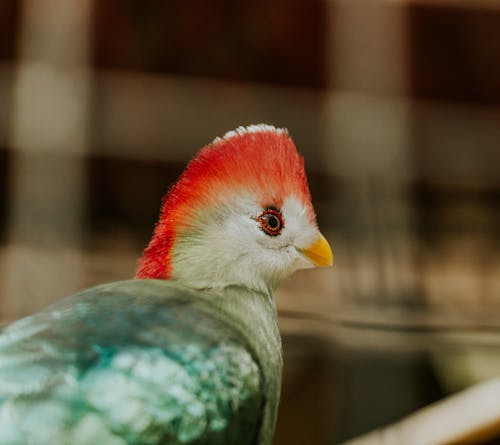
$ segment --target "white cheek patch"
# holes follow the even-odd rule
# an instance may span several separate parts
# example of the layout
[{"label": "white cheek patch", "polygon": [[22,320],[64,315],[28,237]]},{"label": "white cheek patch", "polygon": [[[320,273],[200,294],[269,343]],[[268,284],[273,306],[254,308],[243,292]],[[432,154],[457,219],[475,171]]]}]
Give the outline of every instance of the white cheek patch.
[{"label": "white cheek patch", "polygon": [[183,281],[189,281],[191,286],[200,288],[235,284],[244,285],[250,288],[264,290],[274,286],[297,269],[311,267],[311,263],[304,259],[297,249],[307,248],[315,242],[318,236],[317,228],[304,207],[298,199],[292,196],[285,200],[281,210],[285,223],[282,233],[277,236],[270,236],[261,230],[257,218],[263,211],[255,197],[247,194],[239,194],[237,199],[227,200],[222,208],[199,210],[197,219],[204,223],[189,233],[185,233],[178,238],[174,247],[173,278]]},{"label": "white cheek patch", "polygon": [[318,236],[318,230],[314,221],[311,221],[306,209],[302,203],[294,196],[286,198],[281,209],[283,215],[285,219],[285,229],[283,232],[289,242],[293,243],[294,246],[298,248],[307,248],[315,242]]}]

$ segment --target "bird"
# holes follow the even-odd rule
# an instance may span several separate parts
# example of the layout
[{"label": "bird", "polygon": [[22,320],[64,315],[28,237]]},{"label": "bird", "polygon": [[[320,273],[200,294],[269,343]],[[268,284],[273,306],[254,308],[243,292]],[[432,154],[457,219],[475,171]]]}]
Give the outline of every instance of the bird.
[{"label": "bird", "polygon": [[39,312],[16,321],[4,328],[0,336],[0,445],[34,444],[109,445],[141,444],[270,445],[273,439],[279,401],[283,360],[274,291],[281,281],[298,269],[333,265],[332,250],[318,228],[304,167],[304,162],[287,130],[264,124],[257,124],[238,128],[217,138],[200,150],[165,196],[151,239],[138,261],[135,278],[95,286],[61,300]]}]

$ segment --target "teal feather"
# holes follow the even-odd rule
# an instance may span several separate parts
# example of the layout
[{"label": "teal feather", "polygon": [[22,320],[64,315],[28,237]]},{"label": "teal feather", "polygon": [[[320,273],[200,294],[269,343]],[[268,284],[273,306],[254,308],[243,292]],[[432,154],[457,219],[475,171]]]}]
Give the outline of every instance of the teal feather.
[{"label": "teal feather", "polygon": [[[254,340],[260,336],[236,327],[217,305],[188,289],[160,280],[133,280],[93,288],[62,301],[42,312],[18,321],[5,329],[0,337],[0,444],[18,445],[45,443],[70,444],[221,444],[253,444],[266,442],[273,432],[262,432],[262,426],[273,429],[279,389],[279,372],[282,358],[274,359]],[[275,378],[265,369],[273,360]]]}]

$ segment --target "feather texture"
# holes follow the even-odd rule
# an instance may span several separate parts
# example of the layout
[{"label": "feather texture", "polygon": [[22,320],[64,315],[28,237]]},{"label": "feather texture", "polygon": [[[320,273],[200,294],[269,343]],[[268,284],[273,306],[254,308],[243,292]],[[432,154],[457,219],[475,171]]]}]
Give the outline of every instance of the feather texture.
[{"label": "feather texture", "polygon": [[231,197],[244,190],[247,195],[256,196],[261,207],[272,206],[281,207],[286,196],[294,195],[300,202],[308,214],[311,224],[315,226],[315,214],[313,209],[302,157],[298,152],[286,130],[278,129],[268,125],[255,125],[247,127],[241,127],[215,140],[209,145],[200,150],[196,156],[189,164],[177,183],[171,188],[164,201],[159,220],[152,238],[139,263],[136,276],[140,278],[172,278],[172,250],[180,231],[196,230],[195,225],[201,220],[197,216],[198,212],[219,207]]},{"label": "feather texture", "polygon": [[[136,276],[140,279],[102,285],[79,293],[39,313],[16,322],[0,334],[0,445],[27,445],[45,443],[88,445],[101,444],[272,445],[281,385],[282,351],[273,292],[278,283],[295,270],[324,264],[317,260],[331,251],[317,227],[304,169],[304,162],[286,131],[265,125],[256,125],[229,132],[200,151],[165,198],[153,236],[139,263]],[[262,224],[262,217],[272,210],[280,217],[278,232],[271,236]]]},{"label": "feather texture", "polygon": [[[235,328],[239,321],[232,322],[231,307],[223,298],[201,298],[185,288],[161,280],[133,280],[105,285],[87,290],[6,328],[0,337],[0,443],[15,445],[41,443],[76,444],[252,444],[266,435],[259,431],[263,423],[270,422],[274,428],[274,418],[262,420],[262,416],[272,417],[274,408],[266,406],[268,390],[276,391],[279,386],[270,376],[280,370],[281,359],[272,359],[270,352],[280,354],[280,348],[258,320],[253,341],[244,332],[248,327]],[[275,350],[260,346],[264,333]],[[262,321],[276,317],[268,303],[269,313],[263,315]],[[272,369],[263,371],[273,361]]]}]

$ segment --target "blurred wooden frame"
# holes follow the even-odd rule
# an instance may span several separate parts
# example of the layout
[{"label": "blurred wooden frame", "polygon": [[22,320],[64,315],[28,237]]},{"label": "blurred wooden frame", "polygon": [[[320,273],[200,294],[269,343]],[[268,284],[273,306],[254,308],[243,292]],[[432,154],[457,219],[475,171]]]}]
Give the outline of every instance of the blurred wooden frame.
[{"label": "blurred wooden frame", "polygon": [[343,443],[343,445],[462,445],[480,444],[500,436],[500,378],[481,383],[420,410],[396,423]]}]

